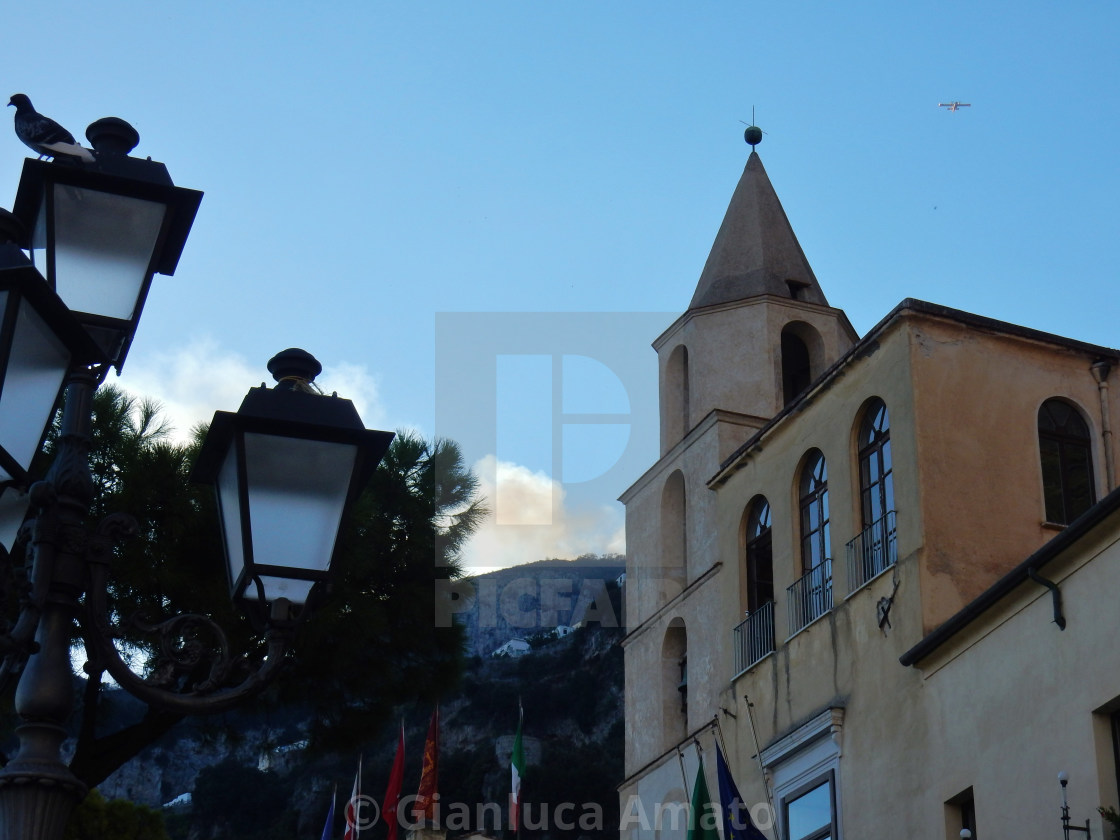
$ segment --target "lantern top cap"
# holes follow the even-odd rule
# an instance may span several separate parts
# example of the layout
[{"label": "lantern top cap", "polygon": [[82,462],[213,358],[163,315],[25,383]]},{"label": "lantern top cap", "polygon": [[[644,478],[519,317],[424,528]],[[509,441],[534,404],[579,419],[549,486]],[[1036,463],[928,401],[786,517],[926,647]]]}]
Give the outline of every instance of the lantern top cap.
[{"label": "lantern top cap", "polygon": [[139,144],[139,135],[135,128],[125,120],[115,117],[106,117],[98,120],[89,125],[86,130],[86,137],[98,154],[106,154],[127,155]]},{"label": "lantern top cap", "polygon": [[322,366],[316,358],[306,351],[298,348],[289,348],[275,355],[268,363],[267,368],[281,388],[290,383],[307,384],[313,381],[322,371]]}]

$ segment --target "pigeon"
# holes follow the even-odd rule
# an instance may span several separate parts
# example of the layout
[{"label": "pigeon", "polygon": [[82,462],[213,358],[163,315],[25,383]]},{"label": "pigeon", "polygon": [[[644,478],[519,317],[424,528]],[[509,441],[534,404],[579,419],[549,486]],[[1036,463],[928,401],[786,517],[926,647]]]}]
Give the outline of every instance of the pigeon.
[{"label": "pigeon", "polygon": [[36,112],[29,98],[23,94],[15,94],[10,98],[9,105],[17,107],[14,122],[16,135],[25,144],[39,155],[40,160],[46,157],[68,156],[91,164],[95,159],[89,150],[77,144],[72,134],[53,120]]}]

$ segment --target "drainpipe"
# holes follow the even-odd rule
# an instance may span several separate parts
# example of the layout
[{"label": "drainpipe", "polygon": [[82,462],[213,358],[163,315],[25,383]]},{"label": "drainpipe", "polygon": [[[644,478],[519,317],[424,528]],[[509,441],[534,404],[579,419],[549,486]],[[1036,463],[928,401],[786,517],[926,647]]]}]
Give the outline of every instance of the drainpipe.
[{"label": "drainpipe", "polygon": [[1101,359],[1094,362],[1090,369],[1097,383],[1101,405],[1102,427],[1102,435],[1104,447],[1107,491],[1111,491],[1116,487],[1115,474],[1115,468],[1108,394],[1108,384],[1107,380],[1111,369],[1111,364],[1106,360]]}]

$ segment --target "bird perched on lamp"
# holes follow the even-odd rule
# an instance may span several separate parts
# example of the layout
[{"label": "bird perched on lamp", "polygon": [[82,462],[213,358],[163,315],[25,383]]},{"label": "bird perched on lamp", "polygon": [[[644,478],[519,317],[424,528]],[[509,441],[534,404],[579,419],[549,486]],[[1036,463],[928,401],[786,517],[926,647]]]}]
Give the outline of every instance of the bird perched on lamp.
[{"label": "bird perched on lamp", "polygon": [[95,160],[91,151],[77,144],[72,134],[55,121],[37,112],[28,97],[23,94],[16,94],[10,97],[9,105],[16,108],[14,120],[15,133],[22,142],[38,154],[40,158],[66,156],[78,159],[91,164]]}]

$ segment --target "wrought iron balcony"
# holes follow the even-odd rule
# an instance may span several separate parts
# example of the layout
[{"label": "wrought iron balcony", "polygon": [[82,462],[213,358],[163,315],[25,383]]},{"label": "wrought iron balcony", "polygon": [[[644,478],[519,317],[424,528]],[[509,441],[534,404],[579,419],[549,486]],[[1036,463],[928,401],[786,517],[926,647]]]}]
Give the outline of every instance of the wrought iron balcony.
[{"label": "wrought iron balcony", "polygon": [[854,592],[873,578],[897,562],[896,512],[891,510],[866,528],[847,544],[847,568],[849,593]]},{"label": "wrought iron balcony", "polygon": [[743,672],[775,649],[774,616],[774,601],[768,601],[752,612],[748,613],[746,619],[733,629],[736,674]]},{"label": "wrought iron balcony", "polygon": [[791,636],[813,621],[832,609],[833,602],[832,589],[832,559],[826,558],[787,589],[789,606],[789,632]]}]

